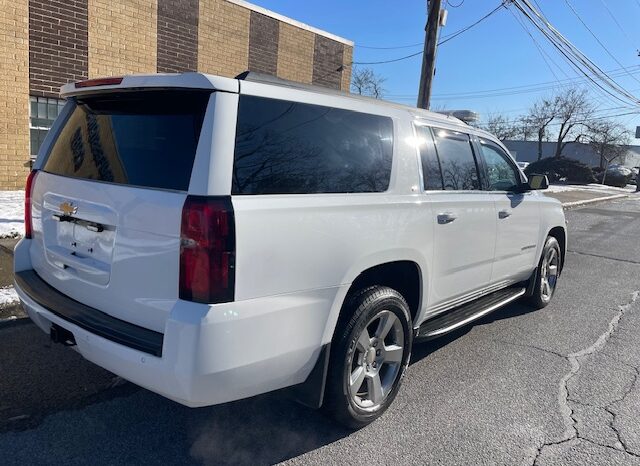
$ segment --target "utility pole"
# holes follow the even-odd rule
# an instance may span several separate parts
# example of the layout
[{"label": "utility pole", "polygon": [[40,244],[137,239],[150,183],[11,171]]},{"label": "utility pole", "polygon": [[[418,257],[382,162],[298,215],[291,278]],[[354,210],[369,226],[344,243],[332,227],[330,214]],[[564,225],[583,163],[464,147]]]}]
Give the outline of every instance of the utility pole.
[{"label": "utility pole", "polygon": [[438,29],[440,25],[440,20],[441,0],[428,0],[428,13],[427,22],[425,28],[425,37],[424,48],[418,99],[417,106],[424,109],[429,109],[430,105],[431,91],[435,68],[435,62],[438,33]]}]

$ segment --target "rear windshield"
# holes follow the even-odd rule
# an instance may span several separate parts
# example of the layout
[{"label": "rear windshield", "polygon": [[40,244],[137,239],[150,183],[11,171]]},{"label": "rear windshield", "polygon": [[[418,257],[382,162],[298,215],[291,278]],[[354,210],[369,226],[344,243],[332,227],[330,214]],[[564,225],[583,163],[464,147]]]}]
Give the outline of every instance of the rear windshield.
[{"label": "rear windshield", "polygon": [[204,114],[210,93],[199,91],[146,91],[144,92],[113,93],[74,100],[74,109],[52,147],[43,169],[52,174],[135,186],[187,191]]}]

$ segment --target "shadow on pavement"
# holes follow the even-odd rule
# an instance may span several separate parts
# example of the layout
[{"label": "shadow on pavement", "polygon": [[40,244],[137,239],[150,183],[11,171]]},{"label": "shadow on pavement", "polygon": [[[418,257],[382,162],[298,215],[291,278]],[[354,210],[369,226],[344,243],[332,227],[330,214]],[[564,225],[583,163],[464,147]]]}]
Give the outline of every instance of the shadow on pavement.
[{"label": "shadow on pavement", "polygon": [[[50,344],[46,336],[31,324],[22,324],[0,329],[0,349],[4,355],[10,350],[12,357],[0,364],[1,373],[0,390],[24,390],[3,400],[0,421],[5,421],[9,413],[16,416],[16,404],[23,410],[31,410],[30,417],[22,423],[0,424],[0,451],[12,451],[11,457],[15,464],[34,464],[53,459],[62,464],[164,463],[181,464],[271,464],[297,457],[348,436],[350,432],[327,418],[321,413],[296,404],[280,391],[222,405],[205,408],[190,409],[128,383],[113,388],[114,376],[86,361],[70,349]],[[415,344],[411,364],[421,360],[469,332],[472,327],[468,326],[436,340]],[[494,319],[509,318],[529,311],[524,306],[511,305],[479,323],[487,323]],[[33,445],[45,445],[44,450]]]}]

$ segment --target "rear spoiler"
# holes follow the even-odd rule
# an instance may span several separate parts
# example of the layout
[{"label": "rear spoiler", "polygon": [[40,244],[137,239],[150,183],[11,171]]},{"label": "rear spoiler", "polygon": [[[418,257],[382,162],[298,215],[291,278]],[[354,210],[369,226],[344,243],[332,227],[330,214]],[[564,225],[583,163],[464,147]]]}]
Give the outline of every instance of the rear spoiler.
[{"label": "rear spoiler", "polygon": [[64,98],[86,94],[92,94],[111,91],[120,89],[165,88],[198,89],[239,93],[239,80],[193,72],[188,73],[169,74],[130,75],[121,77],[108,77],[86,80],[67,84],[61,87],[60,95]]}]

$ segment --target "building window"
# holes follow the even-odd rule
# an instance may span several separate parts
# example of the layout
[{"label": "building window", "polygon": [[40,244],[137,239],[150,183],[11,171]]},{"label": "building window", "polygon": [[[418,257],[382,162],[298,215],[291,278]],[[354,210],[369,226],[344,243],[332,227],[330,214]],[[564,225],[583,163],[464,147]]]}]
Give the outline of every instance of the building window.
[{"label": "building window", "polygon": [[32,158],[36,157],[46,135],[55,120],[62,110],[66,101],[59,99],[31,96],[30,99],[30,153]]}]

